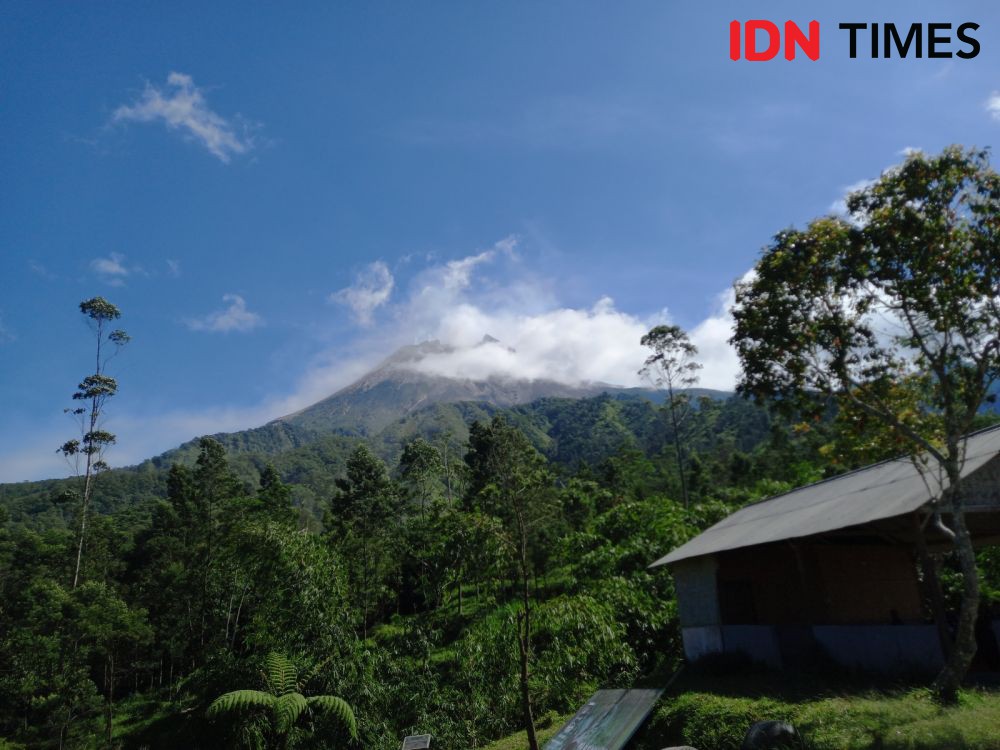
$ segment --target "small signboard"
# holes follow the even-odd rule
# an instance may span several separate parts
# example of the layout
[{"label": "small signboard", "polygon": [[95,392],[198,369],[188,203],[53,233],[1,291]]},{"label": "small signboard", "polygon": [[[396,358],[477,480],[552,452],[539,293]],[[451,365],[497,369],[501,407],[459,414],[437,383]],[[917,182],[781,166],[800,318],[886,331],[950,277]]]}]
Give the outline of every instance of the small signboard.
[{"label": "small signboard", "polygon": [[645,720],[662,693],[662,689],[634,689],[630,690],[599,690],[545,746],[544,750],[621,750]]},{"label": "small signboard", "polygon": [[432,736],[429,734],[420,735],[408,736],[403,739],[402,750],[428,750],[431,746],[431,740]]}]

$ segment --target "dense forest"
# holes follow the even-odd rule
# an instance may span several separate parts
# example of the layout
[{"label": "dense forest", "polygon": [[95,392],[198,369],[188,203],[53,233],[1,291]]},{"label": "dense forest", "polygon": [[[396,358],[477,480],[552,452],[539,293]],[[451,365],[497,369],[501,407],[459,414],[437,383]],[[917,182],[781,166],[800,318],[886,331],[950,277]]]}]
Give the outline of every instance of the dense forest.
[{"label": "dense forest", "polygon": [[[584,399],[548,399],[504,409],[469,403],[437,405],[407,417],[367,440],[329,434],[285,449],[267,433],[203,439],[140,466],[99,475],[78,585],[72,586],[78,487],[70,480],[5,486],[0,544],[0,729],[12,747],[167,747],[266,746],[287,741],[302,747],[353,746],[393,749],[407,732],[431,732],[439,747],[477,747],[524,725],[520,658],[530,659],[527,684],[531,712],[540,725],[577,706],[596,687],[655,681],[675,669],[682,655],[669,573],[645,568],[652,560],[747,502],[874,458],[873,447],[845,434],[834,419],[803,426],[738,398],[697,398],[680,434],[673,433],[665,408],[644,398],[606,395]],[[280,723],[262,702],[275,688],[274,667],[283,665],[304,702]],[[682,503],[674,448],[682,440],[689,504]],[[237,689],[243,701],[225,711],[212,701]],[[324,709],[341,698],[353,713]]]}]

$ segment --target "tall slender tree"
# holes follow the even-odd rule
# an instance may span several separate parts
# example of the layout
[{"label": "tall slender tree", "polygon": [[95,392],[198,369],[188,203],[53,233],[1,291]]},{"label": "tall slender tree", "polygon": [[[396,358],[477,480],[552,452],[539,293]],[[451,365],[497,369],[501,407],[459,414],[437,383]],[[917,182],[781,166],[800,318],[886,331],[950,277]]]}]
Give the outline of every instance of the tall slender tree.
[{"label": "tall slender tree", "polygon": [[486,512],[500,519],[501,524],[497,527],[503,542],[516,563],[521,609],[517,618],[517,637],[520,671],[519,679],[523,718],[530,750],[538,750],[539,746],[535,728],[530,687],[532,652],[532,611],[531,580],[533,572],[532,546],[542,527],[554,517],[557,505],[545,460],[531,444],[521,431],[510,425],[499,415],[488,423],[475,422],[470,429],[469,450],[466,459],[469,469],[472,500]]},{"label": "tall slender tree", "polygon": [[116,436],[102,428],[105,403],[117,393],[117,381],[106,374],[106,365],[131,338],[121,329],[108,330],[113,322],[121,316],[120,309],[100,296],[80,302],[80,311],[86,318],[95,339],[95,370],[82,380],[72,398],[84,405],[63,410],[78,420],[81,436],[66,442],[58,449],[72,463],[77,474],[83,480],[79,522],[79,534],[72,586],[76,588],[79,582],[81,564],[85,543],[87,522],[96,476],[108,467],[104,457],[106,449],[116,441]]},{"label": "tall slender tree", "polygon": [[690,397],[683,391],[696,385],[698,381],[698,371],[703,366],[696,361],[698,350],[682,329],[676,326],[661,325],[655,327],[642,337],[640,344],[653,350],[638,373],[646,378],[656,387],[665,389],[666,395],[666,407],[670,418],[676,461],[681,487],[682,497],[685,507],[689,504],[684,445],[682,430],[692,409]]}]

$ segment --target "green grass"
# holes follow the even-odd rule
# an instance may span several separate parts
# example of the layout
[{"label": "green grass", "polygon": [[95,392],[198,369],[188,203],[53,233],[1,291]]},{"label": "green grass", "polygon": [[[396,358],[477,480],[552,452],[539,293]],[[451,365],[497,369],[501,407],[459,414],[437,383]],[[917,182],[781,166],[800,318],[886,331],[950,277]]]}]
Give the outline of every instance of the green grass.
[{"label": "green grass", "polygon": [[820,679],[821,686],[799,681],[789,682],[762,675],[751,675],[738,678],[708,678],[704,676],[680,681],[663,699],[630,750],[656,750],[666,746],[688,744],[702,750],[737,750],[748,728],[758,720],[779,720],[791,722],[803,734],[808,750],[1000,750],[1000,692],[973,689],[962,691],[958,706],[943,708],[935,703],[926,688],[875,689],[845,685],[831,686]]},{"label": "green grass", "polygon": [[[540,746],[544,747],[544,744],[556,734],[562,726],[572,718],[573,713],[562,716],[548,717],[541,723],[546,723],[546,727],[537,726],[536,731]],[[526,731],[521,731],[484,747],[483,750],[527,750],[528,746]]]},{"label": "green grass", "polygon": [[[1000,690],[963,689],[958,705],[944,708],[936,704],[926,688],[901,686],[894,689],[878,688],[846,682],[838,683],[825,678],[786,678],[766,673],[733,676],[683,675],[662,699],[647,723],[626,750],[654,750],[675,745],[690,745],[701,750],[738,750],[747,729],[758,720],[787,720],[801,731],[808,750],[1000,750]],[[483,750],[527,750],[526,734],[522,731],[488,745]],[[542,748],[572,716],[551,717],[547,727],[538,731]]]}]

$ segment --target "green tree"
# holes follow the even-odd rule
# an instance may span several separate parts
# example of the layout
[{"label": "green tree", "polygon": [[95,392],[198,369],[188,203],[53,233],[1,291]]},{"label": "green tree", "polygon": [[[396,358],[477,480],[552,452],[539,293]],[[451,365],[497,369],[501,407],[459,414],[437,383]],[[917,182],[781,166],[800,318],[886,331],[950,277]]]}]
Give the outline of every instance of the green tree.
[{"label": "green tree", "polygon": [[98,660],[102,666],[105,707],[105,739],[110,746],[113,735],[116,678],[125,671],[122,656],[124,650],[147,642],[152,635],[144,611],[131,609],[117,594],[102,583],[88,582],[73,591],[74,642],[78,647],[86,650],[92,660]]},{"label": "green tree", "polygon": [[81,437],[65,442],[58,450],[72,462],[78,476],[82,477],[83,488],[80,507],[79,534],[73,580],[73,588],[78,585],[86,534],[87,518],[92,498],[95,478],[102,471],[109,468],[103,457],[107,448],[115,442],[117,436],[101,428],[106,401],[117,393],[117,381],[105,373],[107,363],[131,338],[122,329],[108,330],[112,322],[121,316],[120,309],[100,296],[79,303],[80,312],[86,317],[95,339],[95,372],[83,378],[72,398],[84,405],[64,410],[78,419]]},{"label": "green tree", "polygon": [[258,497],[264,511],[269,517],[275,520],[294,524],[295,516],[292,505],[292,493],[291,488],[284,484],[279,473],[273,464],[268,463],[261,473]]},{"label": "green tree", "polygon": [[[228,692],[215,699],[207,710],[207,717],[213,718],[225,715],[235,715],[244,719],[241,728],[242,745],[253,748],[264,748],[270,746],[280,748],[291,748],[304,731],[299,725],[311,722],[316,714],[329,714],[337,719],[350,738],[357,739],[357,725],[354,713],[349,704],[340,697],[329,695],[304,696],[303,691],[315,672],[300,676],[294,664],[284,655],[272,652],[266,657],[263,675],[264,690],[245,689]],[[254,721],[265,716],[265,721]]]},{"label": "green tree", "polygon": [[400,461],[400,474],[409,502],[419,504],[422,513],[440,496],[441,478],[445,471],[445,466],[441,455],[437,448],[420,436],[405,444]]},{"label": "green tree", "polygon": [[517,634],[522,712],[530,750],[538,750],[530,688],[532,649],[532,597],[531,593],[532,563],[532,541],[555,515],[556,505],[549,472],[544,459],[518,429],[510,425],[499,415],[489,423],[475,422],[470,429],[469,450],[466,459],[470,472],[470,485],[473,501],[503,522],[501,538],[515,561],[519,580],[520,608],[517,618]]},{"label": "green tree", "polygon": [[331,539],[352,565],[355,590],[360,600],[362,619],[362,633],[366,637],[371,615],[382,599],[389,567],[393,561],[389,548],[391,535],[398,529],[401,511],[398,488],[390,477],[385,463],[363,444],[358,446],[348,459],[346,467],[346,477],[337,480],[338,491],[332,499],[325,521]]},{"label": "green tree", "polygon": [[[29,571],[15,571],[17,588],[4,587],[2,636],[0,640],[0,705],[8,714],[5,728],[19,733],[20,737],[32,746],[61,748],[93,733],[92,719],[100,714],[101,700],[91,675],[86,652],[75,640],[73,592],[50,576]],[[32,551],[44,553],[42,539],[36,537],[22,539],[18,551],[24,560]],[[32,560],[37,568],[43,558],[39,556]],[[70,545],[60,545],[63,554]]]},{"label": "green tree", "polygon": [[200,637],[201,570],[197,567],[202,561],[202,515],[196,512],[193,473],[186,467],[175,464],[169,470],[167,478],[167,499],[153,506],[151,524],[136,536],[135,549],[129,561],[132,596],[149,611],[149,619],[156,634],[157,657],[165,667],[167,682],[172,691],[175,683],[176,669],[179,665],[189,665],[194,661]]},{"label": "green tree", "polygon": [[642,337],[640,343],[654,351],[647,358],[639,373],[657,387],[666,391],[666,407],[670,418],[675,454],[683,501],[686,507],[689,502],[682,430],[691,412],[691,402],[688,394],[680,392],[696,385],[701,366],[695,359],[698,351],[685,332],[677,326],[660,325],[655,327]]},{"label": "green tree", "polygon": [[236,519],[228,512],[241,504],[242,487],[229,466],[224,447],[213,438],[205,437],[199,441],[200,450],[192,480],[192,500],[196,532],[195,545],[197,562],[194,568],[200,574],[199,631],[199,650],[203,656],[208,652],[211,639],[220,633],[217,620],[222,618],[216,607],[221,600],[220,559],[226,544],[225,536]]},{"label": "green tree", "polygon": [[154,505],[152,525],[139,534],[131,564],[135,595],[150,612],[157,631],[160,654],[168,663],[168,674],[172,685],[176,666],[192,670],[200,666],[221,647],[232,647],[232,622],[247,585],[242,564],[233,551],[244,525],[260,513],[245,512],[253,506],[228,464],[224,447],[211,437],[199,440],[199,454],[193,471],[178,465],[172,466],[167,477],[167,501]]},{"label": "green tree", "polygon": [[[962,574],[962,594],[953,646],[934,687],[941,700],[952,701],[976,651],[975,626],[980,596],[976,560],[966,521],[961,477],[966,437],[1000,372],[1000,177],[989,165],[987,152],[950,147],[934,158],[916,153],[866,188],[847,197],[848,220],[832,217],[815,220],[804,230],[789,229],[778,234],[757,263],[754,277],[737,284],[734,340],[743,368],[740,391],[814,412],[827,408],[819,393],[890,427],[908,454],[943,473],[946,489],[933,503],[938,522],[944,511],[950,519],[953,546]],[[899,399],[900,382],[920,397]]]}]

